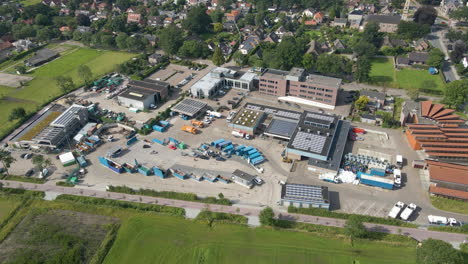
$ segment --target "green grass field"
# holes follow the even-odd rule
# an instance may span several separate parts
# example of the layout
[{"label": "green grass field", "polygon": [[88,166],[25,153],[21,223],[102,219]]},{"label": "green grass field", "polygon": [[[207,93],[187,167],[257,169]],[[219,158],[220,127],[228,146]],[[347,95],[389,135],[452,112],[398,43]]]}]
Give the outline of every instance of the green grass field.
[{"label": "green grass field", "polygon": [[15,124],[8,121],[8,116],[12,109],[16,107],[23,107],[29,112],[38,110],[39,106],[49,101],[63,93],[55,82],[55,78],[59,76],[69,76],[73,78],[75,85],[80,86],[84,83],[79,77],[77,73],[77,67],[83,64],[89,66],[95,78],[99,76],[112,71],[115,65],[134,57],[134,54],[93,49],[89,48],[76,48],[73,50],[67,51],[65,55],[35,70],[28,75],[35,78],[26,84],[22,89],[9,89],[0,87],[0,92],[5,96],[9,97],[9,100],[4,100],[0,102],[0,111],[5,114],[0,115],[0,139]]},{"label": "green grass field", "polygon": [[124,221],[113,246],[105,259],[104,263],[208,263],[361,263],[414,263],[415,255],[415,248],[409,247],[398,247],[385,244],[363,241],[356,242],[354,247],[351,247],[349,242],[337,239],[324,238],[303,232],[281,231],[262,228],[253,229],[243,226],[218,224],[211,228],[205,224],[172,217],[148,215],[130,218]]},{"label": "green grass field", "polygon": [[41,0],[23,0],[19,2],[25,6],[27,6],[37,4],[41,2]]},{"label": "green grass field", "polygon": [[461,201],[453,200],[445,198],[431,196],[431,201],[434,207],[435,207],[442,210],[447,211],[464,214],[468,214],[468,203]]},{"label": "green grass field", "polygon": [[20,202],[12,199],[8,199],[1,197],[0,198],[0,223],[7,217],[8,217],[13,210],[18,206]]},{"label": "green grass field", "polygon": [[385,58],[374,58],[371,60],[372,66],[370,74],[371,80],[371,84],[404,89],[417,88],[426,93],[437,93],[444,90],[444,83],[439,75],[431,75],[425,70],[413,69],[409,68],[396,71],[393,66],[392,60]]}]

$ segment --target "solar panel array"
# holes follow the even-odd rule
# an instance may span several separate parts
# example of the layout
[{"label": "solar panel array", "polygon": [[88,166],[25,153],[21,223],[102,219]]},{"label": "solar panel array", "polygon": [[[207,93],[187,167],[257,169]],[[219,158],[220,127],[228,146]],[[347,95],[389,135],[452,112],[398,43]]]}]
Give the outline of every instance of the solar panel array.
[{"label": "solar panel array", "polygon": [[269,126],[267,130],[267,133],[269,133],[284,136],[291,137],[295,130],[297,126],[297,123],[289,121],[278,119],[273,119]]},{"label": "solar panel array", "polygon": [[82,106],[74,105],[69,108],[51,123],[52,126],[67,127],[70,122],[76,118],[76,115],[82,111],[87,111],[87,108]]},{"label": "solar panel array", "polygon": [[299,201],[319,203],[328,203],[324,196],[322,186],[317,186],[301,184],[291,184],[287,183],[285,187],[285,193],[283,199],[288,200]]},{"label": "solar panel array", "polygon": [[314,113],[307,113],[306,117],[312,118],[325,121],[332,123],[334,121],[334,117],[332,116],[326,115],[322,115]]},{"label": "solar panel array", "polygon": [[175,106],[172,110],[175,111],[191,116],[195,115],[197,113],[207,105],[206,103],[186,98],[188,99],[185,99]]},{"label": "solar panel array", "polygon": [[327,138],[326,136],[315,134],[313,134],[301,131],[298,131],[291,145],[296,149],[317,153],[321,153],[324,147],[325,142]]},{"label": "solar panel array", "polygon": [[284,117],[286,118],[299,120],[301,115],[301,113],[294,112],[290,111],[286,111],[279,109],[271,108],[263,106],[264,107],[260,106],[248,104],[245,108],[251,110],[262,111],[268,114],[271,114],[280,117]]}]

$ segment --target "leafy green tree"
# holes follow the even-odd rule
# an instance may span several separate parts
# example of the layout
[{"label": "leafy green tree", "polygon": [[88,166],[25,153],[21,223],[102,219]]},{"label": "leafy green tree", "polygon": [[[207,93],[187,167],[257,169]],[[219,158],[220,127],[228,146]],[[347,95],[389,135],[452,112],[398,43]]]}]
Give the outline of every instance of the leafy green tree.
[{"label": "leafy green tree", "polygon": [[82,26],[89,26],[91,25],[91,21],[90,21],[89,17],[83,14],[78,14],[78,16],[76,16],[76,21],[77,25]]},{"label": "leafy green tree", "polygon": [[59,76],[55,78],[57,84],[61,89],[63,93],[67,93],[73,90],[75,87],[73,80],[70,76]]},{"label": "leafy green tree", "polygon": [[15,66],[15,70],[21,74],[27,73],[26,72],[26,67],[23,65],[17,65],[19,66]]},{"label": "leafy green tree", "polygon": [[50,22],[51,22],[49,17],[43,14],[37,14],[34,21],[36,25],[38,25],[45,26],[50,24]]},{"label": "leafy green tree", "polygon": [[451,18],[466,22],[468,22],[468,6],[464,6],[457,9],[450,13],[450,16]]},{"label": "leafy green tree", "polygon": [[194,58],[206,58],[211,52],[205,43],[195,40],[188,40],[190,41],[185,41],[183,45],[180,48],[177,54],[181,57]]},{"label": "leafy green tree", "polygon": [[225,63],[225,60],[221,50],[219,47],[216,47],[213,54],[212,59],[213,62],[216,66],[220,66]]},{"label": "leafy green tree", "polygon": [[433,48],[429,53],[429,57],[427,63],[430,66],[439,69],[442,67],[444,59],[445,56],[443,52],[436,48]]},{"label": "leafy green tree", "polygon": [[8,168],[9,169],[11,165],[11,164],[15,162],[16,160],[16,159],[12,157],[10,152],[4,150],[0,150],[0,162],[2,163],[3,167],[4,168],[7,175],[9,174]]},{"label": "leafy green tree", "polygon": [[371,64],[369,59],[365,56],[360,56],[356,62],[356,65],[354,73],[354,78],[359,82],[366,82],[370,80],[369,74],[371,70]]},{"label": "leafy green tree", "polygon": [[417,9],[413,16],[414,18],[414,22],[415,22],[419,24],[425,24],[431,26],[435,23],[435,19],[437,18],[437,12],[434,7],[430,6],[422,6]]},{"label": "leafy green tree", "polygon": [[215,10],[214,11],[210,13],[210,16],[213,22],[216,23],[222,23],[223,18],[224,16],[224,12],[220,11],[222,10],[217,9]]},{"label": "leafy green tree", "polygon": [[356,238],[364,238],[367,236],[368,232],[365,228],[359,216],[358,216],[353,215],[349,217],[344,226],[345,232],[352,240]]},{"label": "leafy green tree", "polygon": [[321,72],[322,73],[327,73],[337,75],[342,75],[350,73],[352,69],[351,70],[352,65],[350,61],[346,58],[338,55],[323,53],[318,56],[316,64],[317,71]]},{"label": "leafy green tree", "polygon": [[159,35],[161,48],[168,54],[166,55],[175,55],[179,49],[182,45],[184,40],[183,33],[183,31],[176,26],[174,25],[170,25],[170,26],[162,30],[161,31]]},{"label": "leafy green tree", "polygon": [[215,33],[219,33],[223,31],[223,24],[221,23],[214,23],[213,25],[213,29]]},{"label": "leafy green tree", "polygon": [[463,257],[460,252],[455,249],[448,243],[444,241],[433,239],[427,239],[422,242],[422,246],[417,249],[417,263],[420,264],[460,264],[464,263]]},{"label": "leafy green tree", "polygon": [[377,51],[376,47],[371,43],[362,41],[360,42],[358,42],[353,49],[353,50],[356,54],[358,57],[363,56],[370,58],[376,55]]},{"label": "leafy green tree", "polygon": [[13,109],[12,110],[9,116],[9,121],[12,121],[17,119],[21,119],[25,117],[26,116],[26,112],[24,108],[22,107],[17,107]]},{"label": "leafy green tree", "polygon": [[448,83],[445,88],[445,93],[444,102],[450,106],[460,107],[462,105],[466,102],[468,101],[468,79],[462,79],[464,80],[459,80]]},{"label": "leafy green tree", "polygon": [[421,38],[430,33],[430,26],[426,24],[419,24],[414,22],[406,21],[401,21],[399,25],[398,26],[397,34],[402,38],[410,40],[413,40]]},{"label": "leafy green tree", "polygon": [[355,101],[355,105],[356,109],[361,110],[365,110],[366,107],[369,102],[369,98],[366,96],[361,96]]},{"label": "leafy green tree", "polygon": [[259,215],[259,220],[262,225],[266,226],[270,226],[274,225],[275,221],[274,216],[274,212],[272,208],[268,207],[267,207],[261,211]]},{"label": "leafy green tree", "polygon": [[118,48],[123,50],[127,49],[127,42],[128,36],[126,33],[120,32],[115,39],[116,44]]},{"label": "leafy green tree", "polygon": [[380,38],[381,34],[379,32],[379,28],[380,30],[379,24],[378,24],[374,22],[369,22],[371,23],[367,23],[362,34],[362,42],[373,43],[375,47],[376,46],[381,42]]},{"label": "leafy green tree", "polygon": [[241,66],[245,66],[247,63],[247,57],[244,55],[238,50],[232,56],[232,58],[237,65],[243,67]]},{"label": "leafy green tree", "polygon": [[126,44],[128,49],[131,50],[136,51],[140,51],[144,49],[145,48],[141,37],[137,37],[136,36],[132,37],[128,37],[126,40]]},{"label": "leafy green tree", "polygon": [[56,36],[55,35],[52,29],[48,27],[44,27],[44,28],[37,30],[37,34],[36,37],[41,41],[47,41],[52,39]]},{"label": "leafy green tree", "polygon": [[206,8],[202,7],[203,6],[199,6],[194,8],[193,8],[187,13],[187,17],[182,23],[183,27],[188,31],[192,33],[198,34],[202,34],[210,31],[212,21],[210,16],[206,13]]},{"label": "leafy green tree", "polygon": [[308,53],[304,55],[302,59],[302,66],[307,70],[311,70],[315,65],[315,59],[313,55],[309,53]]},{"label": "leafy green tree", "polygon": [[44,157],[43,155],[34,155],[31,160],[32,164],[38,168],[40,170],[42,170],[43,169]]},{"label": "leafy green tree", "polygon": [[93,74],[92,73],[90,68],[86,65],[82,64],[83,65],[78,66],[77,70],[78,74],[83,81],[85,82],[85,86],[89,86],[89,85],[91,82]]}]

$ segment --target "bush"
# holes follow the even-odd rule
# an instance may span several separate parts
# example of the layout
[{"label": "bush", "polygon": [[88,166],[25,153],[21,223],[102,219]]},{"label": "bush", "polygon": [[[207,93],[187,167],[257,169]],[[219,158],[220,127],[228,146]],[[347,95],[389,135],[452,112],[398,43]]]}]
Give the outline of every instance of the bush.
[{"label": "bush", "polygon": [[69,187],[74,187],[75,185],[71,183],[63,181],[58,181],[60,182],[56,182],[56,186]]},{"label": "bush", "polygon": [[133,209],[143,211],[147,211],[161,213],[176,216],[185,216],[185,210],[181,208],[157,205],[145,204],[131,202],[119,201],[101,198],[87,197],[70,195],[62,194],[57,197],[56,200],[63,201],[70,201],[84,204],[88,204],[102,206],[116,207],[120,208],[129,209]]},{"label": "bush", "polygon": [[209,210],[204,210],[199,213],[196,218],[197,220],[208,221],[209,225],[211,226],[213,222],[225,223],[240,224],[247,224],[248,220],[247,217],[240,215],[226,213],[207,211]]},{"label": "bush", "polygon": [[36,178],[32,177],[18,176],[10,175],[6,175],[1,178],[4,180],[16,181],[34,183],[38,184],[42,184],[46,182],[46,180],[44,179]]},{"label": "bush", "polygon": [[259,215],[259,219],[261,224],[267,226],[271,226],[275,225],[274,213],[272,209],[273,208],[267,207],[261,211]]},{"label": "bush", "polygon": [[22,189],[10,188],[4,187],[0,189],[0,193],[6,194],[21,195],[25,197],[42,198],[45,196],[45,193],[41,191],[34,191]]},{"label": "bush", "polygon": [[110,185],[107,191],[113,192],[140,195],[172,199],[188,201],[193,201],[211,204],[232,205],[231,201],[225,198],[219,199],[215,197],[209,197],[203,198],[199,197],[195,194],[191,193],[184,193],[168,191],[157,191],[149,189],[143,189],[135,190],[129,187],[125,186],[114,186]]},{"label": "bush", "polygon": [[99,248],[96,252],[92,258],[89,263],[92,264],[98,264],[103,263],[105,257],[112,246],[115,240],[117,235],[117,231],[119,230],[120,225],[118,224],[112,224],[106,236],[102,242]]},{"label": "bush", "polygon": [[376,217],[363,215],[332,212],[324,209],[314,208],[298,208],[290,206],[288,208],[288,212],[291,213],[303,214],[310,215],[328,217],[342,219],[348,219],[352,216],[358,217],[362,222],[390,225],[396,226],[411,227],[417,227],[417,225],[404,222],[399,220]]}]

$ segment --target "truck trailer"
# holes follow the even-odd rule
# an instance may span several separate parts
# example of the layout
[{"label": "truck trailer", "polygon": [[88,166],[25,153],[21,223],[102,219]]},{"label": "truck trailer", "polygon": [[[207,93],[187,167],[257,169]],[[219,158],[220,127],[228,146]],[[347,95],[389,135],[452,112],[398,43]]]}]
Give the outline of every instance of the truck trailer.
[{"label": "truck trailer", "polygon": [[391,218],[396,219],[405,206],[404,202],[398,201],[393,207],[390,211],[388,215]]},{"label": "truck trailer", "polygon": [[197,133],[197,129],[194,127],[185,125],[183,126],[182,126],[181,130],[187,132],[192,133],[190,134],[195,134]]},{"label": "truck trailer", "polygon": [[428,220],[430,224],[439,225],[443,225],[456,226],[458,223],[456,219],[454,218],[449,218],[441,216],[428,215]]},{"label": "truck trailer", "polygon": [[358,172],[357,177],[360,181],[360,183],[371,186],[379,187],[382,188],[392,190],[394,186],[394,181],[383,177],[374,176],[362,172]]}]

